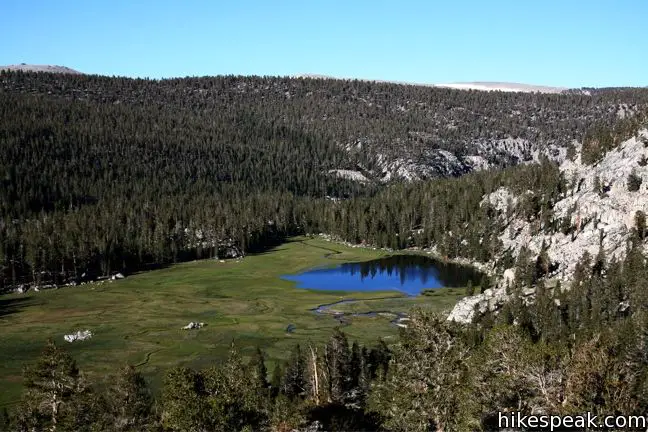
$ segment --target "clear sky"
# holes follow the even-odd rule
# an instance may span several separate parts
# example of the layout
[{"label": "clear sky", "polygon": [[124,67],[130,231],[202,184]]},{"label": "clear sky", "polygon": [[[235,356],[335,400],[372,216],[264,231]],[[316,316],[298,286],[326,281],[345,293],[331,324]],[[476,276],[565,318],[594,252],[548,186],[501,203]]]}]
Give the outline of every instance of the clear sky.
[{"label": "clear sky", "polygon": [[503,81],[574,87],[595,86],[648,86],[648,0],[328,0],[0,0],[0,65],[22,63],[63,65],[88,73],[147,77],[151,78],[227,74],[285,75],[310,73],[352,78],[378,79],[425,83],[440,83],[470,81]]}]

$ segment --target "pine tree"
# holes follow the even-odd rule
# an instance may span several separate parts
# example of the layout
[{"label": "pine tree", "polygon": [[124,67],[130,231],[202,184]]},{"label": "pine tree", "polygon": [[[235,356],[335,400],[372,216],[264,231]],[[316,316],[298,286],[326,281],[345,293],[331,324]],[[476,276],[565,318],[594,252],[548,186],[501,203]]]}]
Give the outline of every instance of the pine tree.
[{"label": "pine tree", "polygon": [[522,247],[519,251],[515,266],[515,275],[514,292],[518,292],[523,287],[529,287],[533,285],[536,279],[536,274],[535,267],[532,261],[531,251],[527,247]]},{"label": "pine tree", "polygon": [[305,359],[299,344],[297,344],[293,349],[285,367],[285,371],[283,375],[281,389],[284,394],[290,398],[295,398],[304,396],[307,385],[305,375],[306,368],[305,363]]},{"label": "pine tree", "polygon": [[210,422],[208,408],[205,398],[203,379],[201,375],[188,368],[174,368],[167,372],[163,385],[161,401],[161,421],[164,428],[173,431],[199,431],[205,429]]},{"label": "pine tree", "polygon": [[605,252],[602,246],[601,246],[594,261],[592,268],[592,275],[599,277],[601,277],[606,267],[606,259]]},{"label": "pine tree", "polygon": [[633,170],[628,176],[627,181],[627,185],[628,191],[633,192],[635,192],[639,190],[641,186],[642,182],[642,178]]},{"label": "pine tree", "polygon": [[637,232],[639,239],[643,240],[646,236],[647,231],[646,226],[646,216],[644,212],[639,210],[635,214],[635,228]]},{"label": "pine tree", "polygon": [[280,392],[275,399],[274,397],[272,408],[271,409],[269,423],[272,431],[285,432],[296,430],[304,425],[305,419],[303,407],[298,400],[292,399]]},{"label": "pine tree", "polygon": [[648,157],[647,157],[644,155],[643,154],[638,162],[638,164],[640,167],[644,167],[648,165]]},{"label": "pine tree", "polygon": [[348,341],[345,334],[336,327],[326,346],[326,361],[329,389],[329,393],[333,402],[341,403],[344,402],[347,393],[351,388],[351,382],[352,378],[350,373],[351,361]]},{"label": "pine tree", "polygon": [[470,280],[467,282],[466,291],[466,296],[470,296],[474,295],[475,289],[473,285],[472,280]]},{"label": "pine tree", "polygon": [[42,430],[48,429],[52,431],[63,430],[80,426],[77,421],[86,419],[77,419],[77,407],[82,406],[85,399],[90,399],[89,391],[81,377],[76,363],[69,354],[57,346],[50,340],[35,365],[24,369],[24,383],[25,389],[21,403],[23,407],[20,411],[19,424],[29,429],[34,428]]},{"label": "pine tree", "polygon": [[387,377],[388,373],[389,365],[392,355],[391,351],[383,339],[379,339],[377,345],[370,350],[367,361],[368,377],[378,380],[378,381],[383,380]]},{"label": "pine tree", "polygon": [[330,394],[328,393],[329,385],[329,379],[328,372],[325,361],[318,348],[311,343],[309,343],[305,356],[306,357],[307,397],[310,403],[317,407],[322,406],[331,401]]},{"label": "pine tree", "polygon": [[225,432],[232,430],[258,430],[264,428],[268,418],[268,397],[265,388],[258,388],[258,379],[248,365],[244,364],[237,347],[232,343],[226,362],[222,365],[212,367],[203,372],[205,398],[208,408],[208,416],[210,423],[210,430]]},{"label": "pine tree", "polygon": [[258,346],[257,347],[250,361],[249,368],[252,374],[252,379],[255,384],[256,388],[261,389],[267,389],[269,384],[267,380],[267,369],[265,365],[265,355]]},{"label": "pine tree", "polygon": [[351,352],[349,372],[351,380],[350,384],[350,388],[357,388],[359,385],[362,373],[362,353],[359,344],[355,341],[354,341],[351,348]]},{"label": "pine tree", "polygon": [[551,264],[550,259],[548,253],[548,246],[544,240],[543,241],[540,253],[536,259],[535,270],[534,281],[540,278],[547,276],[549,273]]},{"label": "pine tree", "polygon": [[602,187],[600,178],[597,174],[594,178],[593,187],[593,192],[594,192],[600,195],[602,192]]},{"label": "pine tree", "polygon": [[444,318],[421,311],[414,311],[402,341],[397,345],[388,375],[384,382],[376,382],[370,395],[369,406],[384,417],[383,426],[391,430],[409,430],[413,431],[436,430],[473,430],[464,423],[468,420],[462,414],[465,404],[470,398],[464,392],[464,384],[467,379],[467,364],[469,349],[461,338],[455,337],[452,326],[447,323]]},{"label": "pine tree", "polygon": [[111,423],[116,431],[140,431],[145,429],[153,423],[152,418],[153,399],[149,388],[143,376],[131,366],[127,366],[121,370],[115,381],[108,387],[107,392],[106,399],[110,407],[110,411]]},{"label": "pine tree", "polygon": [[272,390],[272,393],[275,397],[280,390],[283,378],[283,371],[280,363],[277,362],[274,367],[272,375],[270,381],[270,386]]},{"label": "pine tree", "polygon": [[0,411],[0,430],[11,430],[11,419],[10,419],[8,411],[6,407],[3,407]]}]

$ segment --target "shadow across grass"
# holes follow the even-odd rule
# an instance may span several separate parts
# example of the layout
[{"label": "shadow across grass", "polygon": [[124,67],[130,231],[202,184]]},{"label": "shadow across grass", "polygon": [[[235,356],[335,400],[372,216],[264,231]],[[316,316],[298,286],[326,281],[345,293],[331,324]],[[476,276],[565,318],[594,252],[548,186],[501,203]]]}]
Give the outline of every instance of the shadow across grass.
[{"label": "shadow across grass", "polygon": [[281,248],[279,247],[288,243],[300,242],[290,237],[282,236],[277,235],[277,236],[270,237],[264,240],[264,242],[259,242],[254,245],[251,245],[247,251],[246,255],[255,256],[265,255],[269,253],[275,252]]},{"label": "shadow across grass", "polygon": [[34,304],[33,299],[29,297],[20,297],[17,298],[0,299],[0,318],[7,316],[11,314],[16,313],[25,308],[29,306]]}]

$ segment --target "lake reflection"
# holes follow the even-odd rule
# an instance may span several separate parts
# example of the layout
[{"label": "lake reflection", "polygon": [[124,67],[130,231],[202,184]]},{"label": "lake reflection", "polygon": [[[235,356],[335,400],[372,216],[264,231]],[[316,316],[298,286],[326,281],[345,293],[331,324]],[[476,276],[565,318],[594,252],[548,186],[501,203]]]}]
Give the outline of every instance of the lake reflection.
[{"label": "lake reflection", "polygon": [[295,275],[286,275],[281,278],[297,282],[297,288],[321,290],[356,291],[379,291],[396,290],[411,295],[416,295],[425,289],[445,287],[458,287],[465,286],[469,280],[475,285],[479,284],[480,274],[472,268],[440,262],[424,256],[414,255],[396,255],[360,263],[347,263],[331,268],[314,269]]}]

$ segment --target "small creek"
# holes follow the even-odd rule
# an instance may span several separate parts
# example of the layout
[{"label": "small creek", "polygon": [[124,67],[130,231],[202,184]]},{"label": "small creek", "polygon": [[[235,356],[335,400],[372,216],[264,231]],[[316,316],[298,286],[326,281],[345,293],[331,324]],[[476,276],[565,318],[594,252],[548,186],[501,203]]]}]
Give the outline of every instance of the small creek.
[{"label": "small creek", "polygon": [[407,320],[407,314],[403,312],[396,312],[388,310],[380,310],[365,312],[359,312],[355,313],[351,312],[336,311],[333,307],[343,304],[351,304],[360,301],[366,301],[387,299],[392,297],[382,297],[378,298],[374,298],[358,300],[354,299],[346,299],[327,304],[323,304],[311,309],[312,312],[319,315],[331,315],[342,324],[348,324],[347,317],[372,317],[383,316],[387,318],[392,318],[390,322],[393,325],[402,326],[403,322]]}]

